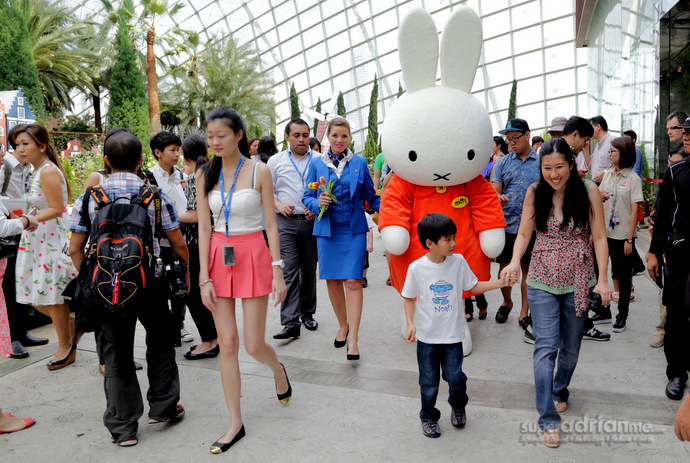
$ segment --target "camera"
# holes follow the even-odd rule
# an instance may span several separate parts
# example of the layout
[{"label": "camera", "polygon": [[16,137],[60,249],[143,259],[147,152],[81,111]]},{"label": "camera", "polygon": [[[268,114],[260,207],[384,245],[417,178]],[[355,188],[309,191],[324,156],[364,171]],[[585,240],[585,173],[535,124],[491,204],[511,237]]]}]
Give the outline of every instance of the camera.
[{"label": "camera", "polygon": [[188,289],[185,278],[187,271],[187,264],[180,260],[175,260],[170,263],[165,264],[163,270],[170,289],[172,294],[176,296],[181,296],[187,293]]},{"label": "camera", "polygon": [[593,291],[591,291],[588,296],[588,306],[589,310],[596,314],[599,314],[607,308],[602,306],[602,299],[600,294]]},{"label": "camera", "polygon": [[601,300],[601,295],[595,292],[591,291],[588,296],[589,304],[590,306],[595,305],[593,306],[599,305],[600,307],[601,303],[602,299]]}]

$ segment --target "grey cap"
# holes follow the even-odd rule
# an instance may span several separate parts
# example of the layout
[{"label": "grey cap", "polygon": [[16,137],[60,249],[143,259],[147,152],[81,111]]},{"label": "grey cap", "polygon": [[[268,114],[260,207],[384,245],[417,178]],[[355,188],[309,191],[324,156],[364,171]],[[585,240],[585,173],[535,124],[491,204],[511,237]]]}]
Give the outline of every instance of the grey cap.
[{"label": "grey cap", "polygon": [[559,116],[554,118],[551,123],[551,128],[547,131],[550,132],[562,132],[568,120],[564,117]]}]

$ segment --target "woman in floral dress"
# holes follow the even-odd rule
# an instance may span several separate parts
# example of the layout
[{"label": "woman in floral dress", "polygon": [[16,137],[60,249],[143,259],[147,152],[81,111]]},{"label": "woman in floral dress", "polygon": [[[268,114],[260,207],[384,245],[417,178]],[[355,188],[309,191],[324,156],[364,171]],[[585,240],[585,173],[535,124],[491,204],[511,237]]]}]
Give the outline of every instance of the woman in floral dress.
[{"label": "woman in floral dress", "polygon": [[25,230],[22,235],[17,256],[16,273],[17,302],[33,305],[35,309],[51,318],[58,336],[58,349],[53,359],[47,365],[48,369],[60,369],[74,362],[76,354],[75,332],[70,322],[70,311],[62,295],[63,289],[74,275],[59,264],[59,257],[64,245],[68,240],[68,219],[66,206],[69,195],[69,186],[66,181],[59,159],[50,143],[49,134],[45,128],[37,124],[28,124],[17,130],[14,135],[17,149],[22,160],[34,166],[27,195],[27,211],[36,216],[38,227],[33,231]]}]

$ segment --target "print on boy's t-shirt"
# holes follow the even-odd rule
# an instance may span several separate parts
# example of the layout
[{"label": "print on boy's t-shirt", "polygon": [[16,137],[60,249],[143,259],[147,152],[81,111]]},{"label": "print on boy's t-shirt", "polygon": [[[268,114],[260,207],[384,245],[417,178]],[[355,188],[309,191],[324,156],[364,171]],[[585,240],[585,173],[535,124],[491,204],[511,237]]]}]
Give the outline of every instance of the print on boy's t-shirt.
[{"label": "print on boy's t-shirt", "polygon": [[453,285],[444,280],[440,280],[435,283],[429,286],[435,297],[431,298],[434,304],[441,304],[441,306],[434,306],[434,310],[437,312],[444,311],[442,312],[452,311],[453,307],[449,302],[449,295],[453,289]]}]

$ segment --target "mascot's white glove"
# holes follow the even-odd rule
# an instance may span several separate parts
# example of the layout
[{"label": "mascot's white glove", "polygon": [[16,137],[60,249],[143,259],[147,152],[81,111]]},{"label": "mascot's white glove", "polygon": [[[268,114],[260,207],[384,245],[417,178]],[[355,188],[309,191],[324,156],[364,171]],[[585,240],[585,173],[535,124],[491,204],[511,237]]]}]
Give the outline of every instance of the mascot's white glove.
[{"label": "mascot's white glove", "polygon": [[482,251],[488,258],[495,258],[502,252],[505,244],[505,228],[497,228],[495,229],[486,230],[479,233],[479,240]]},{"label": "mascot's white glove", "polygon": [[381,235],[386,251],[394,255],[399,255],[404,253],[408,248],[410,240],[410,234],[404,227],[398,226],[388,226],[380,230]]}]

